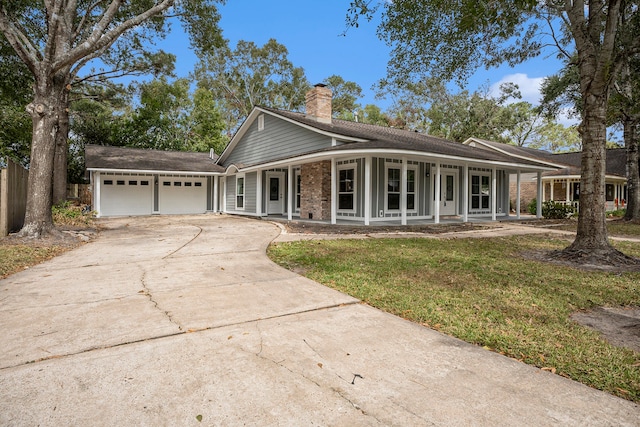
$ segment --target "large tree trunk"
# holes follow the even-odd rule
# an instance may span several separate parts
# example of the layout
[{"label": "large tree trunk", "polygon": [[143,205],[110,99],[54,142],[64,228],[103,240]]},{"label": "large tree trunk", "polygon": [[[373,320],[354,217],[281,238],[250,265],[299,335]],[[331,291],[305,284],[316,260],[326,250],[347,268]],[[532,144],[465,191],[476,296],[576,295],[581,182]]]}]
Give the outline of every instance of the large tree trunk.
[{"label": "large tree trunk", "polygon": [[612,249],[608,241],[606,225],[605,190],[606,142],[606,103],[607,97],[592,95],[585,103],[585,109],[582,126],[582,137],[583,143],[580,188],[580,209],[576,239],[568,249],[570,251],[591,251]]},{"label": "large tree trunk", "polygon": [[580,208],[576,238],[570,246],[558,253],[557,257],[583,264],[605,266],[619,266],[627,264],[638,264],[638,260],[626,256],[612,247],[607,238],[605,198],[606,150],[606,114],[612,81],[617,71],[614,66],[615,42],[620,16],[621,0],[612,0],[598,5],[589,3],[586,8],[584,2],[565,2],[565,9],[576,44],[580,79],[580,89],[582,96],[582,122],[580,128],[583,143],[580,188]]},{"label": "large tree trunk", "polygon": [[25,218],[23,227],[20,232],[21,236],[37,238],[50,233],[53,229],[51,206],[52,194],[52,178],[55,149],[55,139],[58,121],[56,106],[58,101],[58,95],[53,79],[48,76],[39,76],[34,85],[35,92],[34,101],[28,105],[27,110],[31,114],[33,122],[33,131]]},{"label": "large tree trunk", "polygon": [[630,221],[640,222],[640,156],[638,150],[638,122],[634,120],[629,119],[624,121],[624,139],[627,152],[627,200],[626,211],[624,219]]}]

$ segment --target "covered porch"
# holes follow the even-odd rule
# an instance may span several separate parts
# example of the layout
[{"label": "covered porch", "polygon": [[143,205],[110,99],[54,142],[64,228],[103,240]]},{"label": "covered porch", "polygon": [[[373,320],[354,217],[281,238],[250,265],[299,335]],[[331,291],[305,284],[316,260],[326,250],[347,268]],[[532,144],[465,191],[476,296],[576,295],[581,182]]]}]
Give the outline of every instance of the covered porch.
[{"label": "covered porch", "polygon": [[[579,211],[580,187],[580,175],[550,175],[542,177],[542,200],[566,204],[573,206],[576,211]],[[626,208],[627,192],[627,182],[626,178],[613,175],[606,175],[605,180],[605,208],[608,212]]]},{"label": "covered porch", "polygon": [[[542,217],[542,183],[543,167],[522,167],[486,162],[463,161],[422,155],[399,155],[395,153],[363,153],[357,156],[351,153],[343,156],[316,156],[312,158],[232,170],[216,180],[214,194],[220,192],[220,201],[214,210],[287,220],[304,220],[337,225],[341,224],[375,226],[435,224],[453,222],[481,222],[521,218],[520,200],[521,174],[534,172],[538,175],[538,196],[537,217]],[[509,194],[509,181],[512,173],[516,180],[516,194]],[[511,206],[511,199],[515,200],[515,206]]]}]

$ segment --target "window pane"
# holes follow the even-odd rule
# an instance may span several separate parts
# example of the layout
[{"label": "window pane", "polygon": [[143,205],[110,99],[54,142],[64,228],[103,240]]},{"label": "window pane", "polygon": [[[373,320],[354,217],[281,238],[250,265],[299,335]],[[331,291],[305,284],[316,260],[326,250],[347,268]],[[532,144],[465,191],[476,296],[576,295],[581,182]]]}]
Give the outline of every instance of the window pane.
[{"label": "window pane", "polygon": [[451,175],[447,175],[446,180],[446,201],[453,201],[454,195],[454,177]]},{"label": "window pane", "polygon": [[475,175],[473,176],[472,177],[472,184],[471,193],[474,194],[479,194],[480,192],[479,176]]},{"label": "window pane", "polygon": [[354,192],[353,185],[354,173],[354,169],[344,169],[339,172],[340,181],[339,184],[339,192],[343,193],[344,192]]},{"label": "window pane", "polygon": [[415,209],[415,195],[413,194],[407,194],[407,208],[408,210],[412,210]]},{"label": "window pane", "polygon": [[411,193],[415,192],[415,171],[413,170],[408,170],[407,173],[407,193]]},{"label": "window pane", "polygon": [[482,194],[488,195],[490,192],[489,177],[487,176],[482,176]]},{"label": "window pane", "polygon": [[390,169],[392,168],[388,169],[388,189],[387,187],[388,192],[394,192],[399,193],[400,191],[400,169]]},{"label": "window pane", "polygon": [[483,195],[482,198],[482,208],[484,209],[488,209],[489,207],[489,196]]},{"label": "window pane", "polygon": [[606,201],[614,201],[615,189],[614,185],[610,184],[606,184]]},{"label": "window pane", "polygon": [[396,193],[392,193],[388,194],[388,209],[391,210],[396,210],[400,209],[400,194]]},{"label": "window pane", "polygon": [[279,182],[280,184],[279,178],[270,178],[270,200],[273,201],[278,201],[279,199]]},{"label": "window pane", "polygon": [[480,205],[480,200],[479,202],[480,197],[476,195],[473,195],[471,199],[471,205],[472,209],[479,209]]},{"label": "window pane", "polygon": [[244,193],[244,178],[238,178],[237,181],[237,186],[236,193],[239,195],[243,195]]},{"label": "window pane", "polygon": [[354,206],[353,199],[353,194],[340,194],[338,200],[338,209],[341,210],[352,210]]},{"label": "window pane", "polygon": [[239,196],[241,195],[237,196],[237,208],[243,208],[243,196]]}]

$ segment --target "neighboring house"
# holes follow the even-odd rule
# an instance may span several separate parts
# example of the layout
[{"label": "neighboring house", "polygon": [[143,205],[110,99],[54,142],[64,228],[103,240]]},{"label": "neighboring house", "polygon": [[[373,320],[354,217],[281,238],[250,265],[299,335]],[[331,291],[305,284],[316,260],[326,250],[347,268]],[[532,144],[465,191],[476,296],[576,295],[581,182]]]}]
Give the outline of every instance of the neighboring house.
[{"label": "neighboring house", "polygon": [[[581,169],[581,152],[554,154],[545,151],[513,146],[484,140],[476,138],[469,138],[464,144],[478,144],[500,152],[506,152],[525,158],[536,158],[551,165],[556,165],[560,168],[542,173],[542,200],[559,202],[572,205],[578,210],[579,204]],[[614,210],[626,207],[627,191],[627,154],[625,148],[607,149],[606,155],[605,186],[606,210]],[[537,195],[537,184],[538,178],[536,174],[522,174],[521,207],[524,211],[528,205]],[[511,193],[513,198],[515,191],[514,182],[512,181]]]},{"label": "neighboring house", "polygon": [[[543,187],[543,200],[550,200],[572,204],[577,209],[579,205],[581,167],[581,152],[554,155],[559,162],[566,165],[563,169],[544,173],[542,177]],[[626,165],[627,157],[626,149],[622,148],[606,150],[605,189],[606,210],[611,211],[626,207],[627,193],[627,169]]]},{"label": "neighboring house", "polygon": [[[318,84],[307,95],[306,113],[295,113],[256,106],[223,152],[215,162],[206,155],[135,150],[135,158],[124,162],[118,155],[127,157],[122,148],[88,147],[86,163],[94,190],[94,208],[100,216],[182,212],[193,213],[208,211],[255,216],[277,216],[325,221],[334,224],[340,221],[355,221],[366,225],[382,221],[404,224],[416,220],[430,220],[437,223],[444,217],[454,217],[466,222],[471,217],[499,218],[508,216],[510,211],[510,175],[533,173],[539,175],[560,168],[556,164],[532,156],[528,157],[474,143],[465,145],[409,131],[333,119],[331,108],[331,90]],[[202,193],[190,199],[193,203],[178,209],[175,205],[182,201],[185,180],[197,178],[201,180]],[[143,205],[135,192],[140,190],[140,184],[129,185],[128,181],[140,181],[139,175],[149,182]],[[176,160],[188,154],[195,157],[190,168],[173,164],[174,155]],[[145,163],[146,152],[151,157],[167,160],[164,164],[152,161]],[[195,156],[203,157],[196,163]],[[201,196],[199,204],[194,201]]]}]

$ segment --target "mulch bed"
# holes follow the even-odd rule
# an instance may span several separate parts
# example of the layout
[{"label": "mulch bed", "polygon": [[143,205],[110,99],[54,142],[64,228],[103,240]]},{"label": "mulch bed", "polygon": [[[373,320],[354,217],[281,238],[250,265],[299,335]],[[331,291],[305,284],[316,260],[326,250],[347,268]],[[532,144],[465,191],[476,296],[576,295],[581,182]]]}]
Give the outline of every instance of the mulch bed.
[{"label": "mulch bed", "polygon": [[496,227],[496,225],[466,223],[442,224],[409,225],[405,226],[381,226],[347,225],[339,224],[333,225],[324,223],[320,223],[297,221],[291,221],[283,223],[289,233],[308,234],[362,234],[385,233],[409,233],[440,234],[454,232],[491,229]]}]

